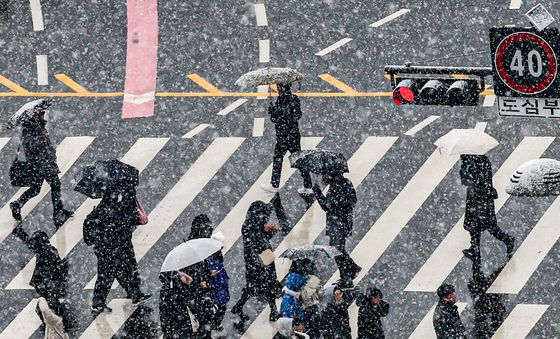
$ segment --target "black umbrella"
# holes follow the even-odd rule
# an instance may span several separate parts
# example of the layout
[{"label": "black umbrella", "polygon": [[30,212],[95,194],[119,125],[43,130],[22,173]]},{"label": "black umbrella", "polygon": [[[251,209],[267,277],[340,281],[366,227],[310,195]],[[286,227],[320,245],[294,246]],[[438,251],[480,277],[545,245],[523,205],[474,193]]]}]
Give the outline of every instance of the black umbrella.
[{"label": "black umbrella", "polygon": [[292,167],[300,170],[322,175],[325,174],[344,173],[349,171],[347,161],[341,153],[323,149],[312,149],[310,150],[303,150],[292,153],[289,158]]},{"label": "black umbrella", "polygon": [[341,253],[335,248],[331,246],[317,245],[306,245],[294,248],[290,248],[284,251],[284,253],[280,257],[287,258],[291,260],[303,259],[307,258],[313,260],[325,257],[329,258],[333,258]]},{"label": "black umbrella", "polygon": [[134,167],[117,160],[107,160],[105,161],[98,161],[93,165],[87,166],[78,174],[78,178],[74,190],[83,194],[93,199],[101,198],[105,192],[124,191],[136,187],[139,182],[139,171]]}]

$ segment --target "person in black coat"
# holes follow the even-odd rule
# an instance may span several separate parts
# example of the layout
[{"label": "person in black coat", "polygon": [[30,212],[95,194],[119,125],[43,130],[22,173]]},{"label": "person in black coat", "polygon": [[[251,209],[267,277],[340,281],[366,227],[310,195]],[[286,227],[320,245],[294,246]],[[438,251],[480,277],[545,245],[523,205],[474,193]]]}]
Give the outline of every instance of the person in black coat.
[{"label": "person in black coat", "polygon": [[211,220],[209,218],[206,214],[200,214],[193,219],[190,233],[188,239],[189,240],[201,238],[210,238],[212,234],[213,229],[211,224]]},{"label": "person in black coat", "polygon": [[84,223],[84,240],[86,244],[93,247],[98,263],[98,275],[93,293],[92,312],[95,315],[105,310],[110,311],[105,302],[108,294],[115,279],[121,284],[134,304],[139,304],[152,297],[141,292],[140,287],[140,279],[132,241],[132,235],[138,223],[138,214],[136,204],[136,193],[133,189],[125,192],[109,192],[104,195],[101,201],[87,217]]},{"label": "person in black coat", "polygon": [[[299,129],[299,120],[302,115],[299,98],[291,92],[291,84],[278,84],[278,90],[279,96],[275,103],[269,105],[268,111],[271,121],[275,124],[276,138],[276,143],[274,152],[272,174],[270,185],[263,185],[262,188],[269,191],[277,192],[279,188],[283,158],[287,152],[293,153],[301,150],[301,137]],[[304,183],[304,187],[297,190],[302,194],[311,194],[312,183],[310,174],[303,170],[301,173]]]},{"label": "person in black coat", "polygon": [[467,186],[467,194],[465,215],[463,227],[470,233],[471,240],[471,244],[470,248],[463,250],[464,255],[472,260],[480,260],[480,244],[481,234],[484,230],[488,230],[491,235],[505,244],[507,252],[508,258],[512,257],[514,246],[514,237],[510,235],[498,227],[495,211],[494,201],[498,196],[496,189],[492,186],[492,173],[491,164],[488,158],[482,155],[461,155],[462,163],[460,173],[462,184]]},{"label": "person in black coat", "polygon": [[30,284],[41,297],[45,298],[50,309],[63,318],[64,308],[59,299],[66,297],[68,268],[67,261],[60,258],[59,254],[56,248],[50,244],[48,236],[44,231],[37,231],[30,237],[20,224],[14,230],[14,234],[23,241],[26,245],[36,256],[36,265],[30,281]]},{"label": "person in black coat", "polygon": [[344,290],[340,287],[336,285],[334,287],[325,289],[325,296],[327,304],[323,310],[321,316],[321,331],[324,339],[352,339],[351,332],[348,309],[353,300],[353,293],[349,290]]},{"label": "person in black coat", "polygon": [[44,179],[51,186],[51,195],[53,207],[53,220],[57,228],[64,224],[68,218],[72,216],[73,212],[64,209],[61,197],[61,184],[58,174],[60,171],[57,164],[56,151],[50,140],[48,132],[46,128],[45,112],[42,111],[22,124],[23,128],[22,133],[22,144],[26,160],[30,163],[34,171],[36,181],[17,199],[9,204],[13,218],[19,221],[22,221],[21,209],[30,199],[38,195],[40,191]]},{"label": "person in black coat", "polygon": [[246,284],[242,291],[242,296],[232,309],[232,313],[240,316],[241,320],[236,326],[238,330],[244,329],[244,322],[248,320],[248,316],[243,313],[243,307],[250,297],[260,297],[266,300],[270,307],[270,320],[275,321],[278,317],[278,313],[275,301],[275,298],[280,295],[281,289],[281,285],[278,281],[274,261],[266,266],[263,262],[260,255],[267,252],[271,252],[270,240],[277,230],[275,226],[271,224],[267,224],[272,210],[271,206],[261,201],[255,201],[249,207],[245,221],[242,227],[243,247],[244,252]]},{"label": "person in black coat", "polygon": [[341,276],[341,280],[347,283],[351,282],[357,275],[361,271],[361,267],[354,262],[347,252],[345,247],[347,237],[352,234],[353,226],[353,210],[357,200],[355,190],[351,181],[339,173],[323,175],[323,183],[330,186],[326,196],[324,196],[319,186],[314,184],[313,190],[318,203],[326,213],[326,234],[329,238],[329,245],[334,247],[340,251],[341,255],[334,257],[339,268]]},{"label": "person in black coat", "polygon": [[455,288],[451,285],[447,284],[443,284],[438,288],[437,293],[439,300],[434,313],[433,320],[433,326],[438,339],[466,339],[465,330],[460,317],[457,306],[455,305],[456,301]]},{"label": "person in black coat", "polygon": [[356,300],[356,304],[359,308],[358,319],[358,339],[384,339],[385,337],[381,318],[388,315],[390,306],[388,302],[384,301],[382,292],[377,288],[369,288],[366,293],[358,296]]}]

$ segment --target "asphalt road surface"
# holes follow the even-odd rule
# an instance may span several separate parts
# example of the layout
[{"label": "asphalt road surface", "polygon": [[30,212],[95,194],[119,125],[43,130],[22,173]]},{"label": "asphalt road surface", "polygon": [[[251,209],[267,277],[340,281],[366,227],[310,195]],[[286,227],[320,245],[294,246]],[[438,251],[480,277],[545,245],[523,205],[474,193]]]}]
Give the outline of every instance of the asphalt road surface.
[{"label": "asphalt road surface", "polygon": [[[11,232],[14,226],[7,206],[19,189],[10,186],[7,174],[19,143],[17,132],[4,128],[9,115],[26,102],[45,95],[56,98],[48,117],[50,136],[58,147],[64,203],[77,214],[56,233],[50,218],[52,206],[47,191],[32,202],[22,224],[27,231],[43,229],[70,264],[70,287],[68,301],[78,322],[72,336],[86,338],[158,338],[158,270],[167,252],[187,237],[193,216],[204,212],[227,237],[225,264],[231,278],[232,303],[239,298],[244,277],[240,228],[250,201],[271,199],[258,185],[268,181],[274,143],[273,126],[266,116],[267,94],[235,87],[234,82],[243,73],[264,66],[295,67],[307,76],[299,91],[304,115],[301,121],[304,148],[321,147],[339,150],[351,161],[349,175],[357,190],[354,233],[346,248],[365,271],[354,281],[362,289],[378,285],[392,310],[383,321],[387,338],[434,338],[429,312],[436,302],[435,288],[444,281],[456,285],[463,322],[471,335],[476,325],[476,308],[467,286],[472,276],[471,264],[460,251],[468,245],[468,234],[462,229],[465,189],[460,185],[458,157],[442,155],[432,143],[453,128],[483,128],[501,143],[487,155],[493,164],[494,182],[500,196],[496,203],[499,226],[516,237],[516,254],[491,287],[499,328],[493,338],[554,338],[560,336],[558,324],[560,317],[558,200],[553,197],[517,198],[503,192],[510,174],[525,161],[540,157],[558,158],[557,120],[499,117],[490,91],[483,94],[478,107],[395,106],[390,97],[390,87],[382,66],[410,61],[425,65],[491,66],[488,28],[507,24],[529,26],[522,14],[540,2],[558,19],[560,10],[555,1],[298,1],[231,1],[159,1],[157,80],[155,90],[146,100],[155,100],[154,116],[122,120],[127,56],[127,2],[34,0],[11,3],[0,15],[1,78],[0,194],[0,338],[40,338],[39,321],[34,311],[36,294],[27,284],[33,266],[32,255]],[[81,240],[81,223],[94,203],[71,189],[77,171],[97,159],[123,158],[142,170],[138,195],[150,215],[150,224],[138,228],[134,239],[144,290],[155,295],[145,307],[133,308],[121,287],[116,288],[108,297],[114,313],[92,318],[89,309],[96,262],[92,252]],[[302,242],[326,244],[323,213],[296,193],[302,178],[285,169],[280,195],[292,228],[274,238],[273,243],[279,250]],[[272,334],[265,305],[252,300],[245,308],[252,320],[245,338],[268,338]],[[486,234],[482,239],[483,273],[487,276],[506,263],[505,247]],[[321,281],[331,283],[337,277],[333,263],[319,264]],[[228,312],[224,324],[229,339],[242,336],[231,327],[236,318]],[[425,61],[463,53],[472,55],[437,61]],[[279,274],[286,265],[278,262]],[[355,323],[355,307],[350,308]]]}]

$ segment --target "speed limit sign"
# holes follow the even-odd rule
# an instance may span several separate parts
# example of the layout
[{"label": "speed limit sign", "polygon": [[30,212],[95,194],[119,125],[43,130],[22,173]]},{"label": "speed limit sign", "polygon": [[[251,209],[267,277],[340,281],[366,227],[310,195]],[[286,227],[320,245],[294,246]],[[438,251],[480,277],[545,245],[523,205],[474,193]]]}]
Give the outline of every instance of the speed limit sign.
[{"label": "speed limit sign", "polygon": [[494,84],[495,95],[510,97],[530,97],[553,98],[560,97],[560,79],[558,75],[559,35],[558,29],[546,29],[540,32],[529,28],[504,27],[504,28],[490,28],[490,37],[492,52]]}]

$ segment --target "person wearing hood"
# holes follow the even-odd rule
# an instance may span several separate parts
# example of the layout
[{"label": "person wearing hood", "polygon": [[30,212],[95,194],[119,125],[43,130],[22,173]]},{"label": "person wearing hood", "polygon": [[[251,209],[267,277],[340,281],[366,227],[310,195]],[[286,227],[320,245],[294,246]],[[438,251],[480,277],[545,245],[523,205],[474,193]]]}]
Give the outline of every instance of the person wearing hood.
[{"label": "person wearing hood", "polygon": [[211,220],[209,218],[206,214],[200,214],[195,217],[192,222],[191,230],[189,236],[187,240],[202,238],[210,238],[212,234],[213,229],[211,224]]},{"label": "person wearing hood", "polygon": [[311,337],[303,332],[305,328],[301,319],[295,318],[283,317],[276,320],[276,326],[278,331],[272,339],[308,339]]},{"label": "person wearing hood", "polygon": [[326,213],[326,225],[325,232],[329,239],[329,245],[334,247],[342,253],[334,258],[335,259],[340,271],[341,282],[350,285],[352,280],[356,278],[361,269],[353,260],[347,252],[345,247],[347,237],[351,236],[353,229],[353,210],[357,201],[356,193],[352,183],[349,179],[345,178],[341,173],[323,174],[323,184],[329,186],[329,190],[325,196],[319,186],[315,185],[313,189],[317,201],[321,207]]},{"label": "person wearing hood", "polygon": [[84,242],[89,246],[93,246],[94,252],[97,258],[97,279],[95,283],[91,310],[94,316],[104,311],[112,311],[105,303],[115,278],[126,291],[133,304],[138,305],[149,299],[152,295],[143,293],[140,288],[141,283],[138,271],[138,266],[135,255],[132,240],[132,235],[138,224],[138,214],[136,204],[136,190],[128,190],[124,192],[106,192],[101,201],[86,218],[83,226]]},{"label": "person wearing hood", "polygon": [[160,301],[159,305],[160,321],[164,339],[194,339],[198,337],[193,330],[189,315],[189,311],[192,306],[193,301],[198,300],[201,293],[204,283],[203,277],[199,276],[201,271],[199,266],[195,264],[179,271],[167,272],[161,272],[159,278],[162,283],[162,287],[160,291]]},{"label": "person wearing hood", "polygon": [[244,329],[244,324],[249,318],[243,312],[243,305],[252,297],[259,297],[267,301],[270,307],[270,321],[277,321],[278,315],[275,299],[281,292],[281,286],[277,278],[274,262],[270,241],[272,237],[278,230],[277,226],[268,223],[272,209],[270,205],[260,201],[254,201],[250,206],[247,212],[246,218],[242,228],[243,246],[245,265],[245,287],[243,288],[241,297],[232,309],[232,313],[240,316],[241,321],[235,325],[238,330]]},{"label": "person wearing hood", "polygon": [[42,231],[35,231],[30,238],[21,225],[20,223],[14,230],[14,234],[23,241],[26,245],[36,256],[36,265],[29,284],[33,287],[40,297],[44,298],[51,310],[59,316],[64,317],[64,308],[60,300],[66,296],[68,273],[68,265],[66,259],[61,259],[57,250],[49,241],[48,235]]},{"label": "person wearing hood", "polygon": [[[287,152],[293,153],[301,150],[301,137],[299,129],[299,120],[302,115],[299,98],[291,92],[291,83],[286,84],[278,84],[278,97],[275,103],[269,103],[268,111],[271,121],[275,124],[276,140],[273,161],[272,175],[270,184],[265,184],[261,186],[264,190],[274,193],[279,191],[280,182],[283,158]],[[309,172],[301,171],[301,173],[304,183],[302,188],[298,189],[299,194],[312,194],[312,181]]]},{"label": "person wearing hood", "polygon": [[437,293],[439,300],[434,312],[433,321],[433,325],[437,338],[438,339],[466,339],[465,329],[460,318],[457,306],[455,305],[456,301],[455,288],[449,284],[443,284],[437,289]]},{"label": "person wearing hood", "polygon": [[309,259],[297,259],[292,262],[289,273],[286,278],[283,290],[284,294],[281,303],[280,310],[282,317],[305,319],[305,316],[300,297],[302,288],[306,285],[308,280],[307,275],[307,268],[310,266]]},{"label": "person wearing hood", "polygon": [[353,298],[353,293],[349,290],[343,291],[343,289],[337,285],[335,285],[325,289],[326,306],[323,310],[321,317],[321,328],[324,339],[351,339],[351,330],[349,318],[348,308],[352,302]]},{"label": "person wearing hood", "polygon": [[497,192],[492,183],[492,170],[490,161],[485,155],[461,155],[462,162],[460,172],[461,181],[463,185],[467,186],[467,193],[465,215],[463,227],[469,232],[471,240],[471,244],[470,248],[463,250],[464,255],[471,260],[480,260],[480,247],[481,233],[487,229],[491,235],[505,244],[507,253],[508,259],[512,256],[514,248],[514,237],[510,235],[498,227],[495,211],[494,201],[498,196]]},{"label": "person wearing hood", "polygon": [[22,221],[21,210],[28,201],[39,194],[42,186],[43,180],[47,182],[51,189],[51,196],[53,207],[53,221],[57,229],[65,223],[67,219],[73,215],[73,212],[65,209],[61,198],[61,183],[58,175],[60,171],[57,163],[56,150],[51,141],[46,126],[45,111],[40,111],[33,118],[29,119],[22,124],[22,144],[26,160],[33,169],[35,182],[14,201],[9,204],[13,218],[18,221]]},{"label": "person wearing hood", "polygon": [[373,287],[375,288],[368,288],[365,294],[359,295],[356,300],[356,304],[359,308],[358,317],[358,339],[384,339],[385,337],[381,318],[387,316],[390,308],[389,303],[383,300],[383,295],[380,289]]}]

